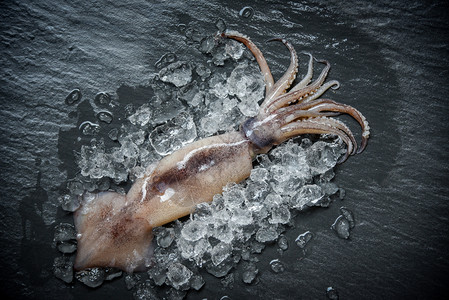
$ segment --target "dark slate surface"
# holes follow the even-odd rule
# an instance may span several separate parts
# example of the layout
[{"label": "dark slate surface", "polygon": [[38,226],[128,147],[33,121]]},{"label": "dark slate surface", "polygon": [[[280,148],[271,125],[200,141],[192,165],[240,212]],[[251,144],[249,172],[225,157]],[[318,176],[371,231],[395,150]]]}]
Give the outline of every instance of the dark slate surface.
[{"label": "dark slate surface", "polygon": [[[448,295],[449,264],[447,251],[449,227],[448,214],[448,150],[449,109],[446,97],[449,93],[448,70],[449,62],[448,5],[432,1],[379,1],[375,4],[363,4],[357,1],[304,1],[299,3],[252,1],[199,1],[188,5],[181,1],[137,1],[128,2],[102,1],[97,4],[80,1],[47,1],[40,3],[26,3],[22,1],[4,1],[0,4],[1,20],[0,130],[1,134],[0,219],[1,294],[23,298],[74,299],[85,297],[100,299],[114,298],[131,299],[133,293],[126,290],[122,278],[92,290],[79,283],[67,285],[52,276],[52,263],[58,252],[51,246],[55,224],[70,220],[71,216],[58,208],[57,200],[67,179],[76,173],[72,152],[80,145],[64,131],[77,134],[78,117],[92,118],[87,102],[76,108],[65,104],[64,99],[74,87],[83,90],[83,100],[91,99],[100,91],[114,92],[122,85],[132,86],[145,85],[155,71],[154,64],[164,53],[171,51],[184,60],[202,56],[193,48],[187,47],[177,25],[191,23],[207,31],[213,31],[215,22],[221,17],[230,29],[236,29],[250,36],[259,44],[278,78],[288,62],[287,54],[273,43],[265,44],[266,39],[279,36],[287,38],[299,49],[310,51],[316,56],[328,59],[333,65],[331,77],[340,80],[342,86],[332,99],[355,106],[366,115],[372,127],[372,138],[366,151],[337,168],[336,182],[347,191],[345,200],[331,204],[331,208],[310,210],[297,218],[296,227],[286,232],[291,247],[280,259],[286,263],[286,272],[276,275],[269,271],[268,261],[279,257],[274,247],[269,247],[259,258],[260,275],[257,285],[246,285],[237,281],[232,290],[227,290],[217,281],[207,276],[206,286],[199,292],[189,292],[188,299],[218,299],[226,294],[234,300],[252,297],[274,299],[325,299],[327,286],[337,287],[341,299],[443,298]],[[350,240],[340,240],[330,228],[343,204],[354,212],[357,221]],[[295,236],[307,230],[316,233],[304,256],[293,243]],[[253,7],[256,14],[250,19],[240,18],[238,12],[246,5]],[[129,97],[129,103],[139,100]]]}]

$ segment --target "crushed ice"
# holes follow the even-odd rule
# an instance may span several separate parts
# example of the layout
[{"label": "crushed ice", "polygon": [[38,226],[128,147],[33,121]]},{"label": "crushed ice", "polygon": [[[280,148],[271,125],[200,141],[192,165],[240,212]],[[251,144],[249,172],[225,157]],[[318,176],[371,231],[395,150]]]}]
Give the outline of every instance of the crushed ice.
[{"label": "crushed ice", "polygon": [[[289,227],[294,226],[293,219],[298,212],[312,206],[327,206],[338,192],[341,198],[345,193],[331,181],[334,175],[333,169],[339,158],[345,151],[341,140],[328,136],[323,140],[314,142],[306,137],[290,140],[272,150],[269,154],[258,157],[249,179],[240,184],[232,184],[225,187],[223,193],[214,197],[213,202],[198,204],[190,218],[153,229],[155,245],[152,267],[147,270],[147,280],[144,273],[125,276],[126,287],[134,290],[134,298],[139,299],[154,297],[153,286],[171,285],[167,298],[183,298],[187,289],[199,289],[205,284],[199,270],[203,269],[222,280],[223,285],[231,288],[235,277],[250,285],[258,281],[257,255],[269,244],[277,243],[281,255],[288,247],[288,240],[282,233]],[[244,55],[244,46],[229,39],[218,44],[214,39],[198,35],[197,29],[185,28],[187,38],[211,58],[208,62],[177,61],[174,53],[168,53],[157,62],[158,74],[150,83],[155,95],[137,109],[131,104],[123,108],[124,118],[108,112],[112,97],[106,93],[99,93],[95,98],[95,103],[103,109],[98,116],[100,124],[89,122],[81,128],[82,134],[94,136],[89,144],[82,145],[77,157],[77,163],[80,173],[67,184],[68,194],[60,197],[62,208],[68,211],[75,211],[79,206],[79,196],[86,190],[91,192],[113,189],[119,192],[125,192],[119,184],[143,175],[146,167],[164,156],[197,139],[234,129],[245,119],[256,114],[264,93],[264,83],[258,67]],[[76,279],[93,288],[121,274],[110,269],[93,268],[75,274]],[[73,225],[61,224],[56,229],[55,244],[60,251],[67,255],[76,250]],[[54,260],[55,276],[69,283],[73,280],[72,262],[66,255]],[[354,223],[350,210],[342,208],[342,215],[332,227],[344,237]],[[112,147],[106,147],[106,141],[96,136],[104,124],[112,126],[116,122],[120,122],[103,134],[116,144]],[[309,231],[297,237],[295,243],[303,249],[312,236]],[[282,273],[285,267],[282,262],[276,259],[269,264],[274,273]],[[75,90],[66,98],[69,105],[75,104],[81,97],[79,90]],[[215,66],[227,63],[233,64],[233,70],[227,73]],[[233,276],[240,262],[242,268],[240,276]],[[341,224],[343,218],[348,225]]]},{"label": "crushed ice", "polygon": [[331,228],[332,229],[336,232],[337,236],[343,239],[349,239],[350,235],[350,231],[353,227],[354,229],[355,223],[354,216],[351,210],[350,210],[345,207],[341,207],[340,209],[341,215],[340,214],[332,225]]}]

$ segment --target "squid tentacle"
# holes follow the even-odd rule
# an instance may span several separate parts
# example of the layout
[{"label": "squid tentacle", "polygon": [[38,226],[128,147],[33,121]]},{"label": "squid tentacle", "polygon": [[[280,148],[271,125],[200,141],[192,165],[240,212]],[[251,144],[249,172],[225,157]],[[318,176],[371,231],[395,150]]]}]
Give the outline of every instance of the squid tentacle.
[{"label": "squid tentacle", "polygon": [[360,147],[356,153],[361,153],[366,146],[370,128],[364,116],[357,110],[351,106],[339,103],[329,99],[318,99],[281,108],[276,113],[276,118],[281,122],[287,123],[300,118],[312,117],[327,116],[325,117],[337,116],[341,114],[348,114],[358,122],[362,130],[362,135]]},{"label": "squid tentacle", "polygon": [[[291,58],[289,67],[282,77],[275,83],[269,67],[261,51],[249,38],[237,32],[227,30],[222,36],[242,42],[254,55],[258,63],[266,84],[266,96],[260,108],[258,119],[261,126],[265,127],[269,123],[283,132],[278,140],[305,133],[316,133],[320,134],[331,133],[340,137],[348,147],[347,152],[342,161],[346,160],[349,155],[360,153],[365,149],[370,133],[368,124],[364,116],[355,108],[327,99],[317,99],[330,88],[335,89],[339,88],[340,84],[336,79],[324,83],[331,66],[327,60],[318,60],[309,53],[302,53],[309,55],[308,70],[304,78],[287,92],[295,78],[298,70],[298,57],[294,48],[287,40],[279,38],[272,39],[269,41],[281,41],[289,49]],[[351,131],[342,121],[330,118],[341,114],[348,114],[358,122],[362,129],[362,136],[359,148]],[[313,69],[314,61],[326,64],[317,79],[310,84],[313,76]]]},{"label": "squid tentacle", "polygon": [[293,102],[300,101],[308,101],[307,99],[311,98],[312,100],[317,98],[321,95],[328,89],[336,85],[339,86],[339,82],[334,80],[322,85],[325,79],[330,68],[330,64],[328,62],[326,68],[322,72],[320,76],[311,84],[301,89],[297,90],[290,91],[286,94],[279,97],[273,100],[265,107],[261,107],[264,112],[268,113],[272,112]]},{"label": "squid tentacle", "polygon": [[311,111],[316,111],[323,112],[327,111],[347,114],[354,118],[358,122],[362,129],[362,133],[361,142],[359,149],[357,150],[357,154],[361,153],[366,147],[368,139],[370,135],[370,128],[368,123],[365,118],[358,110],[351,106],[339,103],[329,99],[320,99],[314,104],[315,105],[308,110]]},{"label": "squid tentacle", "polygon": [[326,64],[325,68],[322,71],[320,75],[317,80],[314,81],[317,82],[321,82],[320,86],[324,81],[331,67],[329,62],[325,60],[319,60],[313,57],[311,54],[307,53],[310,57],[308,69],[308,72],[305,78],[291,89],[290,92],[293,92],[301,89],[307,86],[307,84],[311,81],[313,74],[313,59],[317,62]]},{"label": "squid tentacle", "polygon": [[332,119],[327,116],[333,116],[325,113],[314,111],[296,110],[282,116],[277,116],[276,121],[284,126],[295,121],[304,121],[312,119],[317,120],[322,120],[322,122],[326,124],[334,127],[340,130],[344,131],[351,141],[354,146],[354,150],[351,150],[350,155],[353,155],[357,149],[357,143],[354,136],[349,128],[342,122],[336,119]]},{"label": "squid tentacle", "polygon": [[316,99],[326,92],[329,88],[334,89],[334,90],[339,88],[340,87],[340,83],[336,80],[332,80],[332,81],[327,82],[321,86],[314,92],[313,92],[303,100],[308,102]]},{"label": "squid tentacle", "polygon": [[227,30],[220,35],[224,37],[236,40],[244,44],[252,53],[256,59],[260,68],[262,75],[263,75],[266,87],[265,89],[267,94],[270,92],[274,84],[274,80],[272,74],[268,65],[262,53],[258,47],[246,36],[239,33],[235,31],[231,31]]},{"label": "squid tentacle", "polygon": [[279,38],[269,39],[269,42],[274,41],[280,41],[289,49],[291,58],[290,64],[287,70],[282,77],[278,80],[267,94],[262,106],[268,105],[272,100],[278,96],[285,93],[286,90],[290,87],[292,83],[295,79],[298,71],[298,57],[296,52],[293,46],[287,40]]},{"label": "squid tentacle", "polygon": [[301,89],[305,87],[309,84],[312,79],[313,75],[313,64],[314,58],[311,53],[303,52],[302,53],[309,56],[308,69],[307,73],[302,80],[293,87],[290,91],[295,91]]},{"label": "squid tentacle", "polygon": [[[347,150],[345,154],[338,162],[339,163],[346,161],[348,157],[354,153],[354,144],[350,136],[350,131],[341,121],[340,123],[344,126],[336,127],[332,121],[336,121],[328,118],[312,118],[310,119],[293,122],[281,127],[281,132],[278,138],[278,142],[282,142],[292,137],[301,135],[302,134],[333,134],[339,136],[342,140],[347,146]],[[332,120],[331,122],[328,120]]]}]

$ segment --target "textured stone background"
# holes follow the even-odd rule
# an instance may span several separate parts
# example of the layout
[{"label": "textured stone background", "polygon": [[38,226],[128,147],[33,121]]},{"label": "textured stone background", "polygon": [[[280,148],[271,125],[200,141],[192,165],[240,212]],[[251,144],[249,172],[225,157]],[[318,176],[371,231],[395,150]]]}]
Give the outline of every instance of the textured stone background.
[{"label": "textured stone background", "polygon": [[[72,299],[88,296],[98,298],[133,298],[120,279],[92,291],[78,283],[71,287],[53,277],[52,262],[57,253],[52,244],[54,225],[72,218],[58,209],[57,197],[61,194],[66,180],[76,172],[71,153],[77,146],[73,140],[62,138],[61,131],[74,130],[83,106],[77,109],[66,105],[64,99],[74,87],[83,90],[83,100],[90,100],[100,91],[114,92],[123,84],[130,86],[145,85],[155,72],[154,63],[168,50],[185,60],[201,55],[186,46],[177,24],[192,24],[212,31],[218,18],[223,19],[229,28],[244,32],[260,45],[278,78],[288,62],[287,53],[272,43],[264,44],[265,39],[279,36],[287,38],[297,47],[329,60],[333,66],[331,77],[340,80],[342,87],[332,98],[356,107],[365,114],[374,130],[367,151],[338,167],[336,180],[347,192],[345,200],[326,209],[313,210],[299,216],[296,229],[287,233],[291,246],[282,258],[288,267],[284,273],[275,275],[268,270],[268,261],[279,256],[272,246],[261,255],[259,284],[250,286],[237,282],[232,290],[224,290],[218,282],[210,277],[203,290],[189,294],[188,298],[218,299],[225,294],[236,300],[253,296],[274,299],[324,299],[327,286],[336,287],[342,299],[440,298],[448,293],[449,260],[446,248],[449,243],[448,132],[449,126],[448,83],[449,49],[449,6],[443,2],[421,1],[379,1],[375,4],[362,4],[357,1],[306,1],[302,2],[266,1],[196,1],[194,5],[176,1],[137,1],[128,2],[104,1],[93,4],[81,1],[48,1],[40,3],[4,0],[0,5],[1,20],[0,91],[0,229],[1,294],[23,298]],[[355,213],[357,222],[350,241],[340,240],[329,228],[343,204]],[[293,244],[294,237],[308,229],[316,235],[306,256],[302,258]],[[256,10],[251,20],[239,17],[238,12],[247,4]]]}]

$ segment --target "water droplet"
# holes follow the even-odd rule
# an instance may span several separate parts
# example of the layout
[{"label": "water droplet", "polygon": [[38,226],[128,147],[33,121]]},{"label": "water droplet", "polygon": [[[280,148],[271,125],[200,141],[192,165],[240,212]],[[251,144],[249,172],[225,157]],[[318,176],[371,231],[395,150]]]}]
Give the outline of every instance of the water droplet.
[{"label": "water droplet", "polygon": [[195,28],[191,27],[187,28],[186,28],[185,32],[185,36],[189,39],[190,39],[195,42],[200,42],[204,37],[201,33],[200,31]]},{"label": "water droplet", "polygon": [[226,296],[221,297],[220,300],[231,300],[231,298],[230,297],[225,295]]},{"label": "water droplet", "polygon": [[187,28],[186,24],[178,24],[177,26],[178,30],[182,33],[185,32],[186,28]]},{"label": "water droplet", "polygon": [[342,215],[340,215],[340,217],[339,215],[333,224],[332,224],[331,228],[337,233],[338,237],[342,238],[343,239],[348,239],[350,235],[350,224],[348,220]]},{"label": "water droplet", "polygon": [[328,287],[326,293],[327,298],[333,300],[338,300],[339,298],[339,297],[338,293],[336,289],[332,287]]},{"label": "water droplet", "polygon": [[311,239],[312,239],[313,235],[310,231],[307,231],[302,234],[301,234],[297,237],[295,241],[298,246],[303,249]]},{"label": "water droplet", "polygon": [[250,19],[254,14],[254,9],[252,7],[248,6],[242,8],[239,13],[239,16],[243,18]]},{"label": "water droplet", "polygon": [[247,263],[243,266],[243,273],[241,274],[242,278],[242,281],[245,283],[250,284],[254,282],[258,273],[258,270],[255,264],[251,262]]},{"label": "water droplet", "polygon": [[94,101],[95,104],[101,106],[108,105],[111,101],[111,97],[109,94],[104,92],[100,92],[95,96]]},{"label": "water droplet", "polygon": [[285,268],[282,262],[277,259],[275,259],[270,262],[270,266],[273,272],[276,273],[280,273],[284,272]]},{"label": "water droplet", "polygon": [[102,111],[97,114],[97,119],[106,123],[109,124],[111,123],[113,119],[113,116],[110,112],[106,111]]},{"label": "water droplet", "polygon": [[79,89],[75,89],[66,97],[65,101],[67,105],[72,105],[79,101],[82,97],[82,94]]},{"label": "water droplet", "polygon": [[341,207],[340,210],[341,213],[348,221],[351,229],[355,227],[355,221],[353,212],[345,207]]},{"label": "water droplet", "polygon": [[114,128],[110,130],[108,134],[109,138],[114,141],[117,141],[118,139],[118,129],[116,128]]},{"label": "water droplet", "polygon": [[165,54],[153,65],[158,69],[161,69],[169,64],[174,62],[176,59],[177,58],[175,54],[170,52],[169,52]]},{"label": "water droplet", "polygon": [[287,238],[283,235],[280,235],[278,240],[277,243],[280,249],[285,251],[286,250],[288,249],[288,242]]},{"label": "water droplet", "polygon": [[83,134],[88,136],[95,135],[99,132],[99,130],[100,126],[97,124],[89,121],[85,121],[80,124],[79,129],[82,133]]}]

